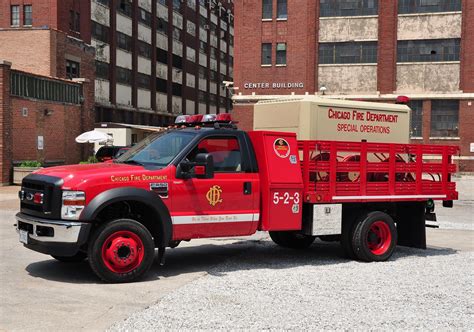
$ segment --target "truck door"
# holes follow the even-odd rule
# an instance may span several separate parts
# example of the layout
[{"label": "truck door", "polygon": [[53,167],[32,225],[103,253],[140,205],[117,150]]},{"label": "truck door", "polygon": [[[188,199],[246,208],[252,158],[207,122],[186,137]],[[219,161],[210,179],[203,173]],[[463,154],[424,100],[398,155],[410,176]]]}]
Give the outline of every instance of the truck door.
[{"label": "truck door", "polygon": [[196,178],[184,179],[176,179],[172,185],[172,215],[174,239],[184,239],[209,237],[247,235],[254,232],[259,219],[259,187],[258,172],[248,172],[248,152],[243,138],[237,134],[207,136],[200,140],[186,158],[191,162],[198,153],[207,153],[213,156],[214,164],[214,179],[200,179]]}]

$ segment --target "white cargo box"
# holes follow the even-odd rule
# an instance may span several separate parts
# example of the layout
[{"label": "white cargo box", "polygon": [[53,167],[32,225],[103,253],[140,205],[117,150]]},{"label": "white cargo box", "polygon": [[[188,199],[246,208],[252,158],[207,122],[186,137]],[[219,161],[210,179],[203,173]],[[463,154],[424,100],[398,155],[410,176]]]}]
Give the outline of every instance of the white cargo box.
[{"label": "white cargo box", "polygon": [[408,106],[396,104],[340,100],[318,97],[306,96],[301,98],[282,100],[265,101],[257,103],[254,107],[254,130],[270,130],[296,133],[299,140],[318,140],[355,141],[367,140],[368,142],[409,143],[410,119],[410,110]]}]

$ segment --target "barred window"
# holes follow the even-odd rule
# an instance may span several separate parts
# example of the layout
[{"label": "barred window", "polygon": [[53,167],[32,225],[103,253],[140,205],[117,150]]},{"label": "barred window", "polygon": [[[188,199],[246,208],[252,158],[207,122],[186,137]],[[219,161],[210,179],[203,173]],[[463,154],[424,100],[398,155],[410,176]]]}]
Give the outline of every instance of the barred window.
[{"label": "barred window", "polygon": [[461,11],[461,0],[398,0],[398,14],[419,13],[442,12]]},{"label": "barred window", "polygon": [[437,40],[422,40],[402,41],[398,41],[397,54],[397,62],[428,62],[451,61],[459,61],[460,47],[460,39],[441,39]]},{"label": "barred window", "polygon": [[132,38],[129,36],[120,32],[117,32],[117,47],[127,51],[131,51],[132,49]]},{"label": "barred window", "polygon": [[149,12],[141,8],[139,8],[139,16],[138,18],[139,22],[140,22],[150,27],[151,27],[152,23],[152,14]]},{"label": "barred window", "polygon": [[458,137],[459,115],[459,100],[432,100],[431,117],[431,130],[430,137]]},{"label": "barred window", "polygon": [[262,19],[272,19],[272,6],[273,0],[263,0],[262,3]]},{"label": "barred window", "polygon": [[131,0],[118,0],[117,3],[117,11],[120,13],[130,17],[132,16],[132,5],[130,1]]},{"label": "barred window", "polygon": [[423,104],[423,100],[413,100],[407,105],[410,107],[411,111],[411,123],[410,136],[413,137],[423,137],[422,128]]},{"label": "barred window", "polygon": [[286,19],[287,17],[287,0],[277,0],[277,18],[280,19]]},{"label": "barred window", "polygon": [[323,43],[319,44],[319,64],[336,64],[359,63],[377,63],[377,42],[343,42],[341,43]]},{"label": "barred window", "polygon": [[20,24],[20,6],[18,5],[12,5],[11,8],[11,26],[19,26]]},{"label": "barred window", "polygon": [[138,87],[150,90],[151,80],[151,76],[141,73],[137,73],[137,85]]},{"label": "barred window", "polygon": [[81,85],[47,79],[12,71],[10,78],[11,90],[11,94],[20,97],[51,101],[63,103],[80,104],[83,97],[82,96]]},{"label": "barred window", "polygon": [[271,65],[272,63],[272,44],[270,43],[262,43],[261,63],[263,65]]},{"label": "barred window", "polygon": [[109,41],[109,29],[108,27],[94,21],[92,21],[92,37],[103,42],[108,43]]},{"label": "barred window", "polygon": [[378,0],[320,0],[320,17],[326,17],[349,16],[357,16],[378,15]]},{"label": "barred window", "polygon": [[139,55],[146,58],[151,59],[152,55],[152,49],[151,45],[147,43],[140,40],[139,39],[137,43],[138,45],[138,55]]},{"label": "barred window", "polygon": [[116,78],[118,83],[127,84],[127,85],[131,85],[132,72],[128,69],[116,66]]},{"label": "barred window", "polygon": [[105,62],[100,61],[96,61],[96,77],[99,78],[108,80],[109,76],[109,64]]}]

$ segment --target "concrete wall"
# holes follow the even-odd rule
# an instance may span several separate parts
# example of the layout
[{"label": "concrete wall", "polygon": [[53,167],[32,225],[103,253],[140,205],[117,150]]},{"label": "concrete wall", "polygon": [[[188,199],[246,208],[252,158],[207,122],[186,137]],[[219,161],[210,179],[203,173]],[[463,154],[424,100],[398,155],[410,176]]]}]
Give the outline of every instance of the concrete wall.
[{"label": "concrete wall", "polygon": [[372,93],[377,90],[377,65],[370,65],[320,65],[318,70],[319,86],[320,88],[323,84],[327,89],[327,94],[347,94],[368,93]]},{"label": "concrete wall", "polygon": [[319,42],[342,42],[354,40],[377,40],[378,36],[378,17],[352,17],[350,18],[346,17],[342,18],[319,18]]},{"label": "concrete wall", "polygon": [[398,20],[398,40],[436,39],[459,38],[461,37],[462,16],[460,13],[429,13],[431,14],[417,15],[399,15]]},{"label": "concrete wall", "polygon": [[397,63],[397,93],[415,93],[438,92],[459,92],[460,78],[460,64],[458,63],[444,62],[446,63],[435,62],[437,63]]}]

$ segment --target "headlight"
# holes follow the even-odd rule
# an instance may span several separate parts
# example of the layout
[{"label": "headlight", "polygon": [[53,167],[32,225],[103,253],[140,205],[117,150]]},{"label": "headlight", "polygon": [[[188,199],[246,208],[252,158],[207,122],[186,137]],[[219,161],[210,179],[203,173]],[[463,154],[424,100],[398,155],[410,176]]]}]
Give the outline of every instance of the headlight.
[{"label": "headlight", "polygon": [[61,215],[62,219],[78,220],[81,213],[85,206],[85,193],[81,191],[62,191],[62,200]]}]

